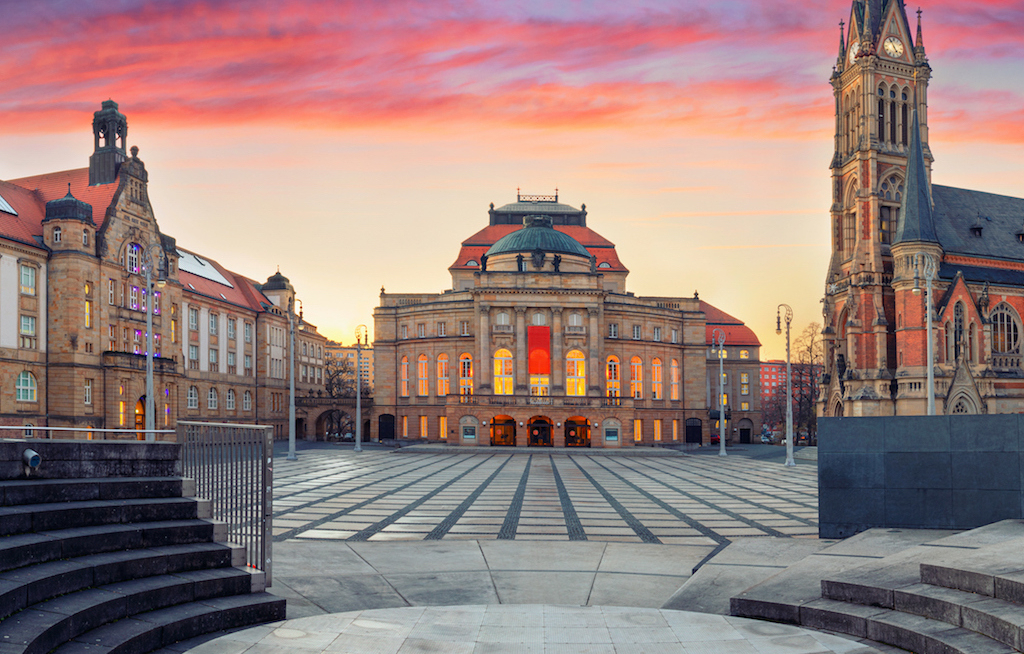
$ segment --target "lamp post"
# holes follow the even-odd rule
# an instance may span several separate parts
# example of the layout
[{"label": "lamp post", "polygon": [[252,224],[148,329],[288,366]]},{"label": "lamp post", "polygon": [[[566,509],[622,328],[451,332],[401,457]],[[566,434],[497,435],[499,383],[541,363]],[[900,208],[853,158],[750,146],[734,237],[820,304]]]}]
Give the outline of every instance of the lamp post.
[{"label": "lamp post", "polygon": [[295,345],[296,317],[294,311],[294,306],[297,301],[300,305],[299,319],[302,314],[301,301],[293,297],[289,299],[288,313],[290,333],[290,346],[289,351],[290,369],[289,380],[290,378],[289,407],[289,450],[286,459],[292,461],[297,460],[295,448]]},{"label": "lamp post", "polygon": [[146,322],[147,340],[146,365],[145,441],[155,441],[155,415],[154,380],[154,360],[153,316],[155,297],[152,273],[155,266],[159,271],[156,285],[162,288],[165,284],[164,274],[161,265],[161,257],[155,244],[151,244],[146,251],[143,264],[146,287]]},{"label": "lamp post", "polygon": [[790,331],[793,314],[791,307],[786,304],[780,304],[777,309],[777,323],[776,334],[781,336],[781,312],[785,308],[786,338],[786,361],[787,365],[786,394],[786,449],[787,455],[785,464],[788,468],[795,466],[794,453],[794,441],[792,411],[792,381],[790,347]]},{"label": "lamp post", "polygon": [[356,380],[357,384],[356,393],[356,418],[355,443],[354,452],[362,452],[361,439],[361,427],[362,423],[361,410],[361,361],[360,357],[361,351],[361,338],[366,338],[367,334],[367,327],[361,324],[355,329],[356,337],[357,363],[356,364]]},{"label": "lamp post", "polygon": [[722,329],[715,328],[712,333],[719,361],[719,366],[718,383],[719,388],[718,395],[719,417],[719,432],[720,456],[727,456],[725,447],[726,431],[726,419],[724,397],[724,372],[723,368],[724,354],[725,333]]},{"label": "lamp post", "polygon": [[926,292],[925,305],[927,333],[927,381],[926,385],[927,399],[927,415],[931,416],[935,415],[934,370],[934,340],[932,326],[932,282],[936,274],[936,261],[929,253],[915,255],[915,275],[913,291],[913,295],[920,295],[919,275],[923,273],[926,284]]}]

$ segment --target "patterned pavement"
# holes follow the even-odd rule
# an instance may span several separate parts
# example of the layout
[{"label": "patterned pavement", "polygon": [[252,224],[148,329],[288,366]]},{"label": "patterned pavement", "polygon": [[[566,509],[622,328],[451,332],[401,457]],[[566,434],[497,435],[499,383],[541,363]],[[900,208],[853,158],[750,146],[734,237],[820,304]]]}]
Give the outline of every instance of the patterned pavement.
[{"label": "patterned pavement", "polygon": [[317,446],[299,449],[299,462],[286,461],[281,451],[274,461],[274,539],[376,541],[460,539],[608,541],[720,546],[739,536],[817,537],[817,473],[815,464],[804,462],[792,469],[779,463],[735,454],[724,458],[702,454],[665,457],[603,456],[535,450],[530,451],[490,450],[475,452],[402,453],[372,448],[357,455],[351,449]]}]

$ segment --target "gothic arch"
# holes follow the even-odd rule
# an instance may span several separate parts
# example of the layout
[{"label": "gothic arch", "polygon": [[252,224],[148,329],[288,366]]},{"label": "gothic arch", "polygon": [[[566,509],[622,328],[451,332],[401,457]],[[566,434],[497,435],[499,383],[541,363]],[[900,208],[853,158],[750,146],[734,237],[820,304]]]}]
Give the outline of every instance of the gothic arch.
[{"label": "gothic arch", "polygon": [[947,404],[947,415],[952,415],[965,414],[972,415],[980,413],[972,400],[966,393],[960,393]]},{"label": "gothic arch", "polygon": [[829,404],[830,408],[830,415],[834,417],[844,417],[844,405],[841,397],[836,393]]}]

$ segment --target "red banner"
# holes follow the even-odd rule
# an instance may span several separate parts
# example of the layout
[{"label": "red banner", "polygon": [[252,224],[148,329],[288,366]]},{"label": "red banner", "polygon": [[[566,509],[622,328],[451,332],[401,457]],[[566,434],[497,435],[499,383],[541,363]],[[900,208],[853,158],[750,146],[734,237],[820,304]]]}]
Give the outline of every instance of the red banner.
[{"label": "red banner", "polygon": [[550,326],[528,326],[528,343],[529,375],[550,375]]}]

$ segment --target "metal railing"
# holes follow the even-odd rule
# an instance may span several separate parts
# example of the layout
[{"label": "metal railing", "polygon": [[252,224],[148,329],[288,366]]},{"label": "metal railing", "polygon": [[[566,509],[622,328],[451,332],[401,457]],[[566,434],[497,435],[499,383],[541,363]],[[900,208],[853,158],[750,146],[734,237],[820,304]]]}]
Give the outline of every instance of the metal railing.
[{"label": "metal railing", "polygon": [[228,528],[228,540],[245,548],[247,565],[265,572],[267,586],[271,586],[272,540],[272,487],[273,431],[271,426],[178,421],[177,426],[178,442],[182,444],[182,475],[195,480],[197,496],[211,500],[212,518],[225,522]]},{"label": "metal railing", "polygon": [[175,438],[175,431],[170,429],[159,429],[148,431],[144,429],[130,429],[124,428],[110,429],[87,427],[59,427],[39,426],[34,424],[39,418],[24,418],[24,425],[0,425],[0,438],[20,439],[25,438],[49,439],[110,440],[132,440],[145,441],[148,434],[153,434],[153,440],[174,442]]}]

